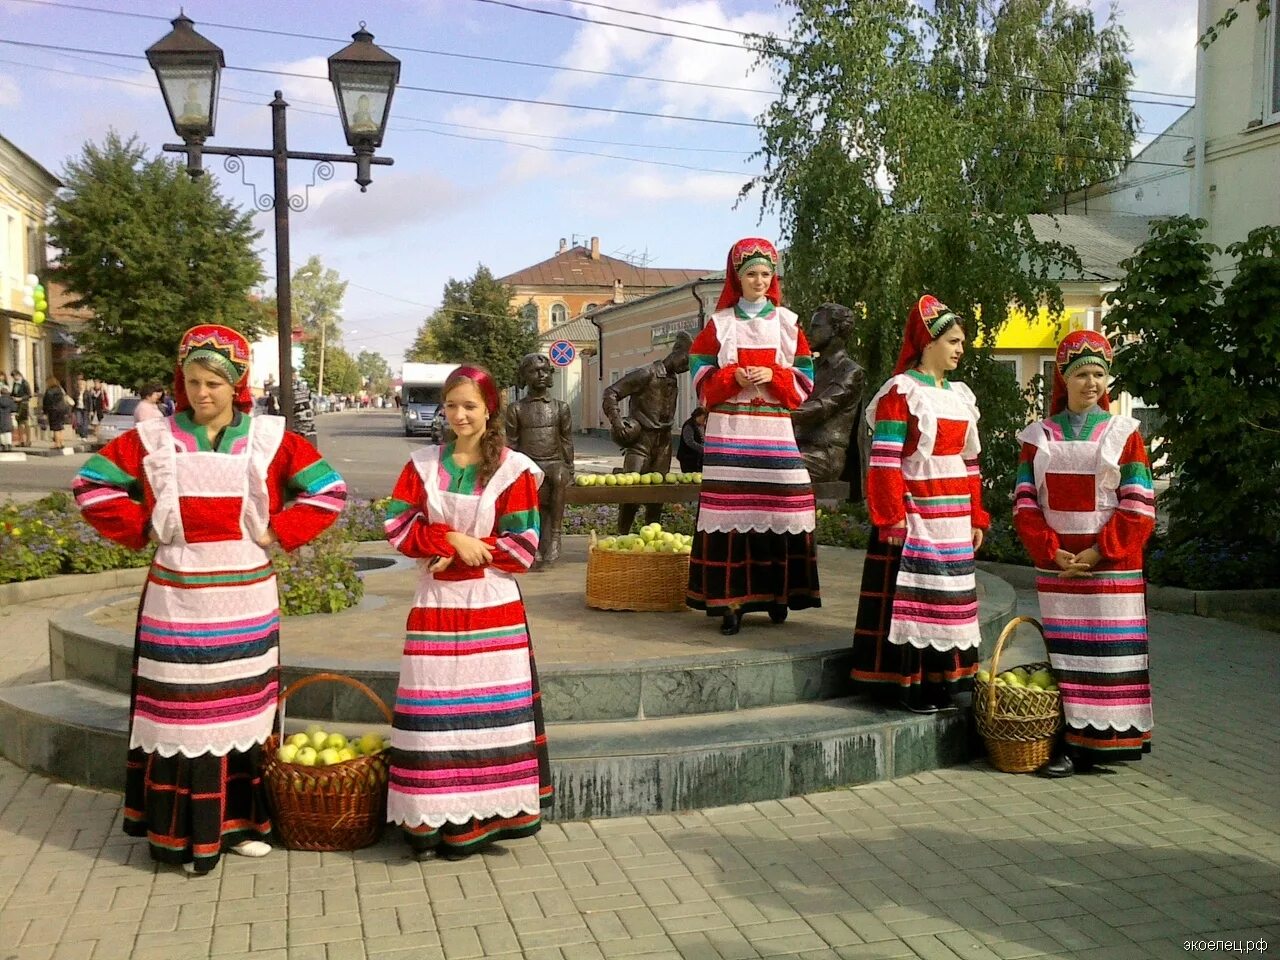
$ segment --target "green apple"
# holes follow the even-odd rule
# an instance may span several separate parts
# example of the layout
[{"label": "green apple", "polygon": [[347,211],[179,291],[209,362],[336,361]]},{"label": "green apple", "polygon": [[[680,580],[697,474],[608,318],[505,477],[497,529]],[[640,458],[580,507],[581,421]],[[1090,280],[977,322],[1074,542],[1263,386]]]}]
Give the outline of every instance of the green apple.
[{"label": "green apple", "polygon": [[335,764],[339,762],[339,750],[335,748],[327,748],[318,752],[318,762],[322,765],[327,766]]},{"label": "green apple", "polygon": [[338,762],[345,762],[356,758],[356,752],[349,747],[344,747],[338,751]]},{"label": "green apple", "polygon": [[299,749],[310,745],[310,735],[307,733],[300,732],[294,734],[287,739],[287,743]]},{"label": "green apple", "polygon": [[379,751],[382,747],[382,738],[380,734],[373,732],[367,732],[360,737],[358,742],[361,752],[368,755],[371,755]]},{"label": "green apple", "polygon": [[692,474],[693,482],[696,483],[702,483],[702,472],[696,472]]},{"label": "green apple", "polygon": [[310,746],[306,746],[297,750],[294,762],[300,765],[307,766],[313,766],[317,763],[318,755],[316,750]]},{"label": "green apple", "polygon": [[644,485],[648,485],[652,483],[652,478],[651,474],[644,474],[639,477],[639,482]]},{"label": "green apple", "polygon": [[287,742],[286,744],[278,748],[276,752],[277,759],[284,763],[293,763],[298,752],[298,747]]},{"label": "green apple", "polygon": [[318,728],[310,734],[310,742],[312,747],[318,752],[324,748],[329,735],[322,729]]},{"label": "green apple", "polygon": [[605,476],[604,481],[607,486],[617,486],[619,482],[617,475],[610,474]]},{"label": "green apple", "polygon": [[348,746],[348,740],[346,736],[340,733],[335,732],[328,735],[325,742],[325,747],[340,750]]},{"label": "green apple", "polygon": [[670,484],[677,484],[680,480],[679,475],[674,473],[667,473],[664,478],[664,482]]},{"label": "green apple", "polygon": [[990,672],[984,668],[979,670],[976,675],[976,679],[977,679],[983,682],[990,682],[991,678]]}]

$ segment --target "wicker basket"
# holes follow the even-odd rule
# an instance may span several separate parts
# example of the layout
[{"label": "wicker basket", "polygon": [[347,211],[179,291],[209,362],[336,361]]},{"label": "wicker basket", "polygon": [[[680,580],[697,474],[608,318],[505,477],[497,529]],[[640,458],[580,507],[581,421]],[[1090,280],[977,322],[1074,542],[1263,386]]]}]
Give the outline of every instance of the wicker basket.
[{"label": "wicker basket", "polygon": [[592,531],[589,548],[586,579],[586,605],[597,609],[654,612],[674,612],[687,609],[685,601],[689,575],[689,555],[669,553],[637,553],[601,550],[597,545],[596,535]]},{"label": "wicker basket", "polygon": [[274,826],[285,846],[291,849],[323,851],[355,850],[377,842],[385,823],[389,758],[385,752],[323,767],[286,763],[278,759],[276,751],[282,737],[285,705],[289,696],[314,683],[325,681],[341,683],[359,689],[380,708],[389,724],[393,715],[379,696],[360,681],[337,674],[319,672],[288,686],[280,695],[278,716],[279,732],[269,738],[263,748],[263,777],[272,809]]},{"label": "wicker basket", "polygon": [[[999,660],[1005,643],[1021,623],[1031,623],[1044,636],[1042,625],[1031,617],[1016,617],[1006,625],[999,636],[991,661],[991,680],[985,681],[975,678],[972,702],[978,731],[984,741],[989,761],[995,768],[1004,772],[1022,773],[1035,771],[1049,761],[1063,723],[1060,692],[993,683],[999,671]],[[1022,665],[1029,673],[1050,666],[1046,661]]]}]

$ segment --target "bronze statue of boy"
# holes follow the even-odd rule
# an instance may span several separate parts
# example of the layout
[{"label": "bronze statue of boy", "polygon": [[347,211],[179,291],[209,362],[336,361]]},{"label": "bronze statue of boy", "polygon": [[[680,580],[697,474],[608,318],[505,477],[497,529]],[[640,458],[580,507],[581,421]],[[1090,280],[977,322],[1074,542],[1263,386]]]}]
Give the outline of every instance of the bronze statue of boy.
[{"label": "bronze statue of boy", "polygon": [[524,398],[507,406],[506,431],[509,446],[531,458],[544,471],[544,480],[539,491],[540,530],[538,556],[533,569],[538,570],[555,563],[559,558],[566,489],[572,480],[574,461],[571,412],[567,403],[549,397],[555,367],[546,355],[531,352],[522,359],[519,369],[520,380],[528,390]]}]

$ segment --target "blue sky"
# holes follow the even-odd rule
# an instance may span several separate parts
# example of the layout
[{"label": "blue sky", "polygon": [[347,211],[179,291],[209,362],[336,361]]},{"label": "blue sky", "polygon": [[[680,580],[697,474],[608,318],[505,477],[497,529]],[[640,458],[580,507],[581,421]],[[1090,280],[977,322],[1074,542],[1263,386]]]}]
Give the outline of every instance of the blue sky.
[{"label": "blue sky", "polygon": [[[469,276],[481,262],[501,276],[554,254],[560,237],[585,243],[599,235],[603,253],[646,258],[654,266],[715,269],[740,235],[776,235],[777,219],[754,199],[734,209],[738,189],[760,165],[749,158],[759,138],[751,123],[769,100],[770,77],[752,70],[752,55],[743,50],[605,26],[602,20],[733,43],[738,37],[566,0],[511,0],[516,4],[586,19],[536,15],[486,0],[381,0],[362,4],[333,0],[182,0],[198,31],[223,48],[228,66],[315,76],[315,80],[230,69],[225,71],[214,144],[269,147],[270,99],[278,86],[290,102],[289,146],[301,150],[345,152],[325,63],[365,18],[378,43],[403,60],[401,84],[455,91],[452,95],[399,89],[382,153],[396,158],[394,167],[376,167],[370,191],[360,195],[352,165],[340,165],[333,180],[311,189],[310,209],[292,217],[291,250],[295,266],[315,253],[350,282],[344,309],[344,341],[349,350],[376,349],[396,368],[417,327],[438,301],[445,280]],[[137,136],[154,150],[175,138],[143,50],[166,33],[179,5],[148,0],[85,0],[80,4],[0,0],[0,38],[133,55],[134,59],[49,51],[0,43],[0,132],[56,174],[86,140],[100,141],[109,127]],[[1119,0],[1119,14],[1133,41],[1137,88],[1189,95],[1194,91],[1196,0]],[[782,31],[786,15],[770,0],[598,0],[609,7],[743,31]],[[722,121],[699,123],[486,100],[459,92],[572,103]],[[205,165],[219,180],[225,197],[249,207],[253,193],[210,156]],[[1139,104],[1145,141],[1180,114],[1180,108]],[[269,275],[275,262],[270,215],[263,215],[260,247]],[[249,159],[245,175],[270,190],[270,161]],[[311,179],[311,165],[295,161],[290,176],[296,192]],[[574,72],[567,68],[664,78],[676,84]],[[481,61],[466,56],[538,62],[554,69]],[[1111,5],[1105,0],[1090,0],[1102,16]],[[235,27],[311,36],[278,36]]]}]

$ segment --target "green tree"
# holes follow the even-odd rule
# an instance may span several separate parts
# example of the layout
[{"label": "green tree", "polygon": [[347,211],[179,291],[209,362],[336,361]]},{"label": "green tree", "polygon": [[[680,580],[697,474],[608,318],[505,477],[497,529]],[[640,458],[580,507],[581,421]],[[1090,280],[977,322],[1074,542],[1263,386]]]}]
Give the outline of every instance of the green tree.
[{"label": "green tree", "polygon": [[77,335],[83,359],[81,368],[86,375],[133,387],[150,380],[165,382],[172,376],[176,347],[184,330],[199,323],[217,321],[255,336],[263,326],[264,312],[252,303],[248,291],[262,279],[261,265],[252,245],[261,234],[252,228],[251,216],[218,197],[212,178],[191,179],[177,162],[161,157],[148,158],[146,148],[133,137],[125,140],[112,130],[101,145],[87,142],[79,156],[67,160],[62,175],[65,187],[54,202],[48,238],[60,253],[50,276],[74,294],[72,305],[92,311],[92,318]]},{"label": "green tree", "polygon": [[489,268],[481,264],[471,278],[461,281],[450,278],[444,288],[441,305],[423,324],[412,347],[406,353],[406,359],[412,361],[467,362],[480,364],[489,370],[501,386],[515,385],[517,379],[519,362],[524,355],[536,349],[536,334],[511,306],[511,289],[495,279]]},{"label": "green tree", "polygon": [[1114,305],[1107,325],[1127,341],[1115,361],[1120,387],[1160,409],[1158,456],[1168,458],[1162,472],[1173,479],[1164,500],[1171,514],[1169,533],[1174,542],[1208,536],[1236,545],[1264,541],[1280,545],[1280,506],[1275,497],[1275,475],[1280,462],[1280,319],[1273,306],[1280,298],[1280,226],[1259,228],[1225,250],[1237,267],[1224,290],[1212,265],[1218,248],[1200,239],[1206,222],[1183,216],[1156,223],[1147,242],[1124,265],[1127,275],[1110,299]]},{"label": "green tree", "polygon": [[[291,311],[293,328],[302,330],[304,342],[308,347],[315,340],[315,347],[309,351],[304,347],[303,377],[310,386],[325,393],[335,392],[339,389],[331,379],[330,362],[340,348],[341,328],[341,310],[348,282],[341,279],[337,271],[324,266],[319,256],[312,254],[304,264],[296,269],[291,278]],[[274,297],[267,302],[272,314],[278,309],[278,300]],[[321,344],[324,349],[321,363]]]},{"label": "green tree", "polygon": [[370,395],[385,395],[391,392],[391,371],[387,361],[378,353],[362,349],[355,359],[357,369],[362,380],[366,382]]},{"label": "green tree", "polygon": [[[910,304],[930,291],[967,319],[968,334],[990,344],[1015,304],[1033,314],[1042,303],[1061,309],[1061,292],[1055,279],[1064,266],[1079,267],[1074,251],[1061,244],[1036,240],[1028,216],[1044,209],[1047,198],[1115,173],[1129,149],[1137,121],[1124,95],[1132,79],[1126,35],[1113,19],[1098,27],[1091,13],[1062,0],[941,0],[929,6],[898,0],[835,5],[818,0],[785,0],[794,13],[784,37],[761,40],[761,59],[772,66],[782,91],[761,118],[765,172],[742,190],[760,189],[764,205],[781,213],[788,300],[803,316],[824,300],[860,305],[862,315],[849,344],[873,384],[882,381],[893,367]],[[1010,491],[1017,447],[1011,439],[1027,410],[1018,387],[981,348],[973,349],[959,372],[983,400],[984,470],[989,489]]]}]

